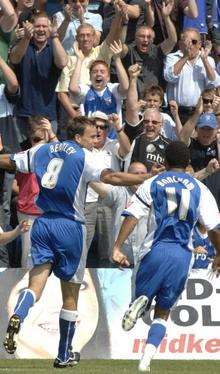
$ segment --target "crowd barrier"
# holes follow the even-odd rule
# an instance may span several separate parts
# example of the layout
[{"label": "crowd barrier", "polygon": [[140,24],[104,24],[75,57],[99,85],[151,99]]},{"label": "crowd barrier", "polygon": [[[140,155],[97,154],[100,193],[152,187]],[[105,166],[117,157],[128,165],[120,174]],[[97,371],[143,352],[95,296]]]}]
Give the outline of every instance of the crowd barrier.
[{"label": "crowd barrier", "polygon": [[[79,312],[79,319],[73,343],[74,350],[80,350],[83,358],[90,359],[94,358],[119,359],[139,359],[144,346],[150,321],[153,317],[153,305],[151,309],[146,324],[140,319],[130,332],[124,332],[121,327],[121,319],[130,301],[131,289],[131,269],[122,271],[117,269],[86,269],[85,279],[80,291]],[[219,359],[220,343],[220,321],[219,304],[220,282],[218,278],[208,279],[207,270],[199,270],[192,273],[185,290],[177,305],[173,308],[167,329],[167,333],[158,350],[156,359]],[[0,343],[0,358],[52,358],[56,357],[59,336],[58,323],[59,313],[62,303],[58,279],[51,275],[40,301],[34,305],[20,331],[16,356],[7,354]],[[12,313],[19,291],[27,286],[28,274],[24,269],[1,269],[0,276],[1,285],[0,290],[1,305],[0,310],[0,340],[3,341],[8,320],[8,316]]]}]

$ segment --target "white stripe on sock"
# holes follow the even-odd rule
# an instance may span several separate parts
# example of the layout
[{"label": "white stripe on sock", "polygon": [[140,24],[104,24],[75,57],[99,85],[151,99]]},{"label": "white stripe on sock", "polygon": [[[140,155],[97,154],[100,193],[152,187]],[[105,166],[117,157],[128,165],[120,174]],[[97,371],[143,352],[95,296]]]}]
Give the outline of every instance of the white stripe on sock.
[{"label": "white stripe on sock", "polygon": [[32,290],[27,288],[24,292],[24,294],[19,304],[15,310],[14,312],[16,315],[16,309],[17,311],[20,307],[27,293],[30,292],[32,295],[34,299],[34,304],[36,300],[36,296],[35,294]]},{"label": "white stripe on sock", "polygon": [[69,342],[69,338],[71,326],[71,321],[69,321],[67,333],[66,345],[65,350],[65,361],[67,361],[68,351]]}]

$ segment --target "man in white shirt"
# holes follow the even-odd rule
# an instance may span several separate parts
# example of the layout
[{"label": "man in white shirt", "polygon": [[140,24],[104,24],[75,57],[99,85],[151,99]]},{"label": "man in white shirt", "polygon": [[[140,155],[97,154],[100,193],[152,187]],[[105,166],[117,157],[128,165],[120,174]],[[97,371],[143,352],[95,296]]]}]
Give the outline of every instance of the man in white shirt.
[{"label": "man in white shirt", "polygon": [[[92,151],[93,155],[94,164],[118,171],[120,170],[120,162],[123,162],[130,150],[130,143],[128,138],[124,131],[118,116],[115,114],[108,117],[106,114],[96,110],[92,115],[95,120],[95,124],[97,129],[97,140]],[[96,229],[97,237],[97,244],[96,251],[98,255],[98,265],[110,265],[109,260],[111,256],[111,251],[113,243],[112,226],[112,214],[111,209],[98,199],[98,194],[90,188],[88,188],[86,200],[85,211],[87,238],[86,240],[87,250],[89,250]],[[111,139],[108,137],[110,130],[110,123],[117,133],[117,139]]]},{"label": "man in white shirt", "polygon": [[179,44],[180,48],[178,51],[169,54],[166,58],[164,70],[164,77],[168,83],[167,88],[167,95],[168,101],[174,100],[178,103],[181,121],[184,124],[193,111],[203,90],[209,86],[215,86],[215,83],[218,84],[218,75],[215,69],[215,63],[212,57],[208,56],[212,47],[211,43],[207,44],[205,48],[201,47],[201,38],[199,33],[196,29],[188,28],[181,35]]}]

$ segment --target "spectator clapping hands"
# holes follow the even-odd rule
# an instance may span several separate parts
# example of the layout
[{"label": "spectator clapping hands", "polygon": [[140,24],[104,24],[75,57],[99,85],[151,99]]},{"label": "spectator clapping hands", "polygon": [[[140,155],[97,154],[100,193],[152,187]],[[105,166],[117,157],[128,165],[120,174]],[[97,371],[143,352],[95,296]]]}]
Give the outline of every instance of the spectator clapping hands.
[{"label": "spectator clapping hands", "polygon": [[23,22],[23,29],[17,29],[21,31],[19,32],[18,30],[18,34],[21,35],[28,40],[30,40],[33,36],[34,31],[34,27],[32,23],[28,21],[24,21],[26,22]]},{"label": "spectator clapping hands", "polygon": [[64,13],[65,19],[69,21],[70,23],[71,19],[71,18],[73,14],[73,9],[72,5],[68,4],[66,4],[63,9],[64,11]]},{"label": "spectator clapping hands", "polygon": [[203,60],[207,59],[212,49],[212,42],[208,40],[205,43],[205,47],[202,47],[200,52],[200,56],[202,60]]}]

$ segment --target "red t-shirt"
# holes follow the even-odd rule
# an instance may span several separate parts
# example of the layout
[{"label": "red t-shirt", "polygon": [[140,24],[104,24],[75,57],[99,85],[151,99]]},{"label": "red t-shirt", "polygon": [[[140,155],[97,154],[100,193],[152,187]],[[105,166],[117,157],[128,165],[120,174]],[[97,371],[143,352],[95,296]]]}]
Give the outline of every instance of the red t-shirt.
[{"label": "red t-shirt", "polygon": [[19,192],[17,204],[17,210],[22,213],[32,215],[38,215],[42,214],[41,210],[36,205],[35,201],[39,192],[39,187],[37,182],[36,175],[33,173],[18,173],[16,174],[16,178],[19,188]]}]

